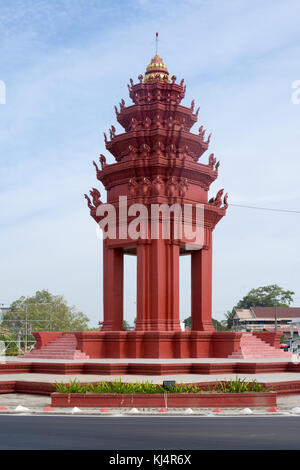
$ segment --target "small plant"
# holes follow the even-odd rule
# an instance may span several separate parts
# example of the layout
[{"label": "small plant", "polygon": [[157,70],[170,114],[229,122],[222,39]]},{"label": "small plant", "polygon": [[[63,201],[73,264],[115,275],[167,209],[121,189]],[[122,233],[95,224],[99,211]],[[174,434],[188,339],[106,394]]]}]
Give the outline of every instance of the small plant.
[{"label": "small plant", "polygon": [[168,392],[171,393],[201,393],[203,390],[196,384],[186,384],[182,383],[169,388]]},{"label": "small plant", "polygon": [[54,385],[58,393],[87,393],[89,385],[87,384],[81,384],[76,377],[73,381],[70,377],[69,382],[69,383],[60,382],[60,383],[57,382],[56,381]]},{"label": "small plant", "polygon": [[266,392],[271,390],[265,388],[263,384],[259,384],[254,378],[251,382],[247,382],[246,379],[237,378],[226,381],[222,381],[218,382],[211,387],[209,387],[209,392],[222,393],[235,393],[256,392]]}]

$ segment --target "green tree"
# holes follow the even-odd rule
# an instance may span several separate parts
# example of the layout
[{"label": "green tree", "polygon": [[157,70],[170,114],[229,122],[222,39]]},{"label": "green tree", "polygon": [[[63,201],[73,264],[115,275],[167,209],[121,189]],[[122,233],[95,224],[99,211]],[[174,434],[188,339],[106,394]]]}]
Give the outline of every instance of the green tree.
[{"label": "green tree", "polygon": [[276,305],[279,307],[289,307],[293,300],[294,292],[289,290],[285,290],[277,285],[273,285],[263,286],[251,289],[246,296],[241,299],[232,310],[227,312],[225,316],[227,323],[227,328],[232,328],[233,322],[233,318],[235,314],[235,309],[249,309],[256,306],[267,307],[273,307]]},{"label": "green tree", "polygon": [[[212,318],[212,322],[216,331],[225,331],[228,329],[222,325],[218,320]],[[191,316],[190,316],[183,321],[185,325],[185,327],[191,329]]]},{"label": "green tree", "polygon": [[127,331],[131,329],[131,327],[129,323],[125,320],[123,320],[123,330]]},{"label": "green tree", "polygon": [[213,318],[212,320],[214,327],[216,331],[227,331],[228,329],[227,327],[222,324],[222,323],[217,320]]},{"label": "green tree", "polygon": [[89,318],[81,312],[77,311],[74,306],[68,306],[65,300],[62,296],[52,294],[45,290],[35,292],[35,296],[29,297],[21,297],[12,303],[9,311],[4,313],[2,319],[1,326],[9,328],[11,332],[26,334],[27,328],[27,334],[33,331],[74,331],[87,330],[88,326]]},{"label": "green tree", "polygon": [[225,317],[228,330],[229,329],[231,329],[233,325],[233,320],[235,313],[235,311],[233,307],[232,311],[227,311],[227,314],[226,312]]},{"label": "green tree", "polygon": [[251,307],[259,306],[266,307],[272,307],[276,304],[280,307],[288,307],[293,301],[293,297],[295,294],[295,292],[289,290],[285,290],[277,285],[270,285],[256,288],[250,290],[247,295],[242,298],[237,304],[235,308],[248,309]]}]

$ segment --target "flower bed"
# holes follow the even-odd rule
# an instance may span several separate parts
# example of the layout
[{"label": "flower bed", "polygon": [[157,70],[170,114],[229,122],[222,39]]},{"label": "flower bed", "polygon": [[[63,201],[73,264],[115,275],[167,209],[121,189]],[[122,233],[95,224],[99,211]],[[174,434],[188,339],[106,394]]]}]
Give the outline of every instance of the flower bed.
[{"label": "flower bed", "polygon": [[75,380],[70,380],[69,384],[61,383],[55,383],[56,392],[51,394],[51,403],[53,407],[141,407],[145,408],[168,407],[182,408],[187,407],[207,408],[214,407],[241,407],[276,406],[276,392],[269,391],[264,386],[255,381],[249,382],[238,378],[234,380],[218,382],[203,388],[196,384],[179,384],[165,388],[161,385],[154,384],[150,382],[124,383],[120,381],[102,382],[95,384],[82,384]]}]

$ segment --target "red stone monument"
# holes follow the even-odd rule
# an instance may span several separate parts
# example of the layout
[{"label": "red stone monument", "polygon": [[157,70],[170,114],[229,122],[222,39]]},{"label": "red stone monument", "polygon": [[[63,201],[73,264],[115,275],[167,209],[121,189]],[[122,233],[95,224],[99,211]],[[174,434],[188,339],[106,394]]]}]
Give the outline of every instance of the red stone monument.
[{"label": "red stone monument", "polygon": [[[208,198],[209,188],[218,175],[219,163],[212,153],[203,164],[198,161],[209,147],[210,135],[206,138],[204,128],[200,126],[197,135],[190,130],[198,119],[199,108],[195,111],[194,99],[189,108],[181,105],[186,89],[183,80],[176,84],[176,76],[170,77],[166,66],[157,53],[148,66],[144,78],[141,74],[136,85],[130,78],[129,95],[134,104],[128,106],[121,100],[120,109],[115,108],[117,120],[125,131],[117,135],[115,127],[111,126],[109,139],[104,135],[107,150],[114,156],[116,163],[108,164],[104,155],[100,155],[100,165],[94,162],[97,178],[104,186],[107,192],[107,203],[102,203],[100,191],[95,188],[90,192],[91,198],[85,194],[91,215],[103,229],[103,282],[104,318],[100,332],[91,331],[70,333],[54,332],[34,333],[37,339],[37,349],[25,356],[51,358],[174,358],[227,357],[238,358],[271,356],[278,357],[283,353],[279,349],[280,334],[259,333],[254,335],[234,332],[215,332],[212,321],[212,234],[216,225],[225,214],[228,206],[226,193],[223,197],[223,189],[219,190],[214,198]],[[124,255],[137,256],[137,318],[135,331],[123,331],[123,265]],[[191,285],[192,326],[191,331],[181,331],[179,319],[179,257],[191,254]],[[121,371],[120,364],[107,364],[110,373]],[[137,363],[135,367],[135,373],[145,373],[147,365]],[[162,373],[157,369],[163,364],[156,364],[155,373]],[[175,371],[181,372],[180,363]],[[131,363],[123,366],[133,367]]]},{"label": "red stone monument", "polygon": [[[213,154],[209,156],[208,163],[198,163],[200,158],[208,148],[211,136],[205,137],[205,131],[201,125],[197,134],[190,131],[198,119],[199,108],[195,111],[194,99],[189,108],[181,105],[186,89],[184,80],[176,84],[176,76],[171,77],[162,59],[156,54],[148,66],[144,77],[140,75],[137,85],[131,79],[128,88],[133,105],[127,106],[122,98],[119,111],[115,106],[117,120],[124,129],[123,133],[117,135],[115,127],[111,125],[109,141],[104,133],[106,149],[114,156],[116,163],[107,165],[105,156],[100,156],[100,169],[94,161],[98,180],[104,185],[107,192],[107,203],[113,205],[116,212],[115,237],[103,239],[103,275],[104,319],[100,334],[105,345],[110,349],[110,342],[114,343],[114,356],[155,357],[176,357],[197,355],[198,343],[214,332],[211,316],[212,308],[212,233],[219,220],[226,214],[227,198],[220,189],[215,198],[208,200],[208,193],[211,183],[217,178],[219,164]],[[162,213],[157,219],[159,237],[152,239],[151,207],[163,204],[170,208],[174,204],[184,209],[184,204],[192,207],[189,221],[185,217],[185,223],[190,225],[190,230],[202,232],[202,244],[197,246],[183,234],[175,239],[173,229],[176,222],[176,213],[170,213],[170,238],[162,238]],[[123,259],[125,254],[137,256],[137,316],[135,332],[123,332]],[[179,319],[179,256],[191,253],[192,303],[192,332],[181,332]],[[128,229],[132,216],[124,217],[125,213],[133,204],[143,204],[148,210],[147,237],[134,239],[128,235]],[[98,216],[97,211],[101,203],[99,190],[93,189],[90,193],[93,201],[86,195],[91,215],[99,224],[104,215]],[[200,223],[196,221],[196,204],[202,208]],[[121,207],[120,196],[127,197],[127,208]],[[101,346],[101,354],[108,355]]]}]

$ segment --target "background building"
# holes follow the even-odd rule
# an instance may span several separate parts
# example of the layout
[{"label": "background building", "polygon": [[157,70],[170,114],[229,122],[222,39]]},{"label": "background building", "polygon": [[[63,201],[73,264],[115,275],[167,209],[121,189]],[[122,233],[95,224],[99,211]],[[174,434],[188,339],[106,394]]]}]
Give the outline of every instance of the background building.
[{"label": "background building", "polygon": [[277,331],[289,332],[289,324],[292,320],[292,319],[300,317],[300,308],[290,307],[252,307],[249,309],[235,309],[235,314],[233,318],[233,329],[237,331],[256,331],[260,330],[271,331],[275,330],[275,319],[277,316]]}]

